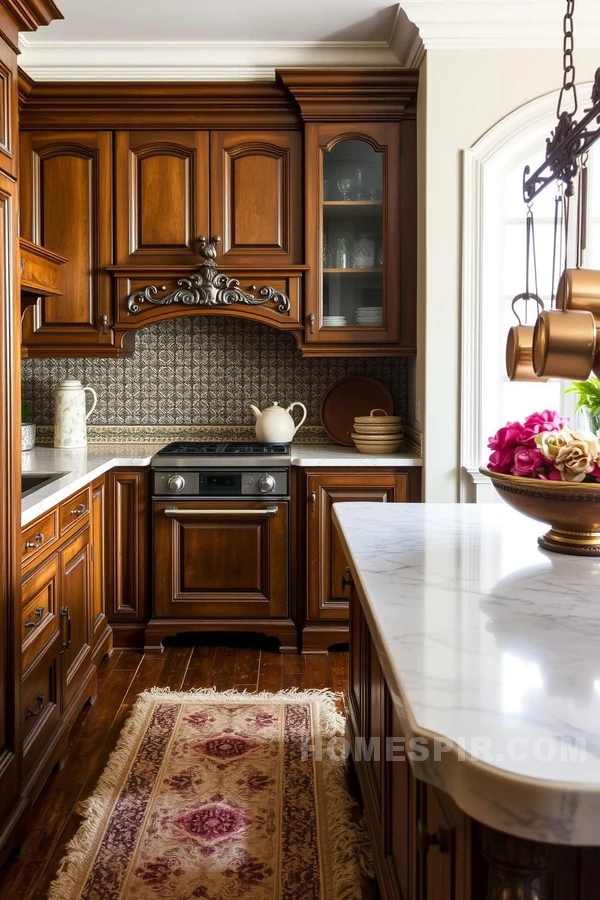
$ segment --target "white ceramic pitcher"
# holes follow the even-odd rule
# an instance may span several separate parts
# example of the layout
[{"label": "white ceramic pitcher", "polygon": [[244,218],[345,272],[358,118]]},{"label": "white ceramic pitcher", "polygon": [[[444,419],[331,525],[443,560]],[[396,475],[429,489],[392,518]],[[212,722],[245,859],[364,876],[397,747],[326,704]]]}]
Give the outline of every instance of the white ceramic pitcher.
[{"label": "white ceramic pitcher", "polygon": [[[68,449],[85,448],[87,444],[87,433],[86,422],[97,405],[97,395],[91,387],[83,387],[79,380],[63,380],[55,385],[55,409],[54,448]],[[91,408],[86,413],[86,391],[92,395],[93,401]]]}]

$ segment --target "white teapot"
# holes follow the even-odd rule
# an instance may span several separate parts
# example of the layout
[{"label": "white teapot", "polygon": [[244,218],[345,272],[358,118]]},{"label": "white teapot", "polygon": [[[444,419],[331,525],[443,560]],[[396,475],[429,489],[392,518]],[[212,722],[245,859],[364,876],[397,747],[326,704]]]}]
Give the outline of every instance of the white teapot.
[{"label": "white teapot", "polygon": [[[291,442],[294,436],[307,417],[307,408],[300,402],[293,402],[286,408],[280,407],[277,402],[261,411],[253,404],[249,406],[256,418],[255,430],[258,441],[269,443],[286,443]],[[297,426],[289,412],[295,407],[300,407],[303,411],[303,416]]]},{"label": "white teapot", "polygon": [[[83,448],[87,446],[87,433],[86,422],[96,406],[97,398],[95,391],[90,387],[83,387],[79,380],[64,380],[56,384],[55,391],[55,410],[54,447],[68,449]],[[86,413],[86,391],[92,395],[93,401],[91,408]]]}]

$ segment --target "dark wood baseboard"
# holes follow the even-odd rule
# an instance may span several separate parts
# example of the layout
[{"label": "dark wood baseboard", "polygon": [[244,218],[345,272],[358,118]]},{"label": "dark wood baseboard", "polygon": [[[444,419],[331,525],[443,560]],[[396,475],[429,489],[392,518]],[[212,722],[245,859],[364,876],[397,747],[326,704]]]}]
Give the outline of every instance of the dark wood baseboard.
[{"label": "dark wood baseboard", "polygon": [[347,644],[349,639],[349,630],[348,623],[343,624],[323,623],[319,624],[309,624],[304,626],[301,635],[301,646],[303,654],[313,654],[326,653],[331,646],[339,644]]},{"label": "dark wood baseboard", "polygon": [[113,632],[111,627],[107,624],[101,638],[96,641],[92,657],[92,662],[94,666],[97,666],[100,661],[106,656],[110,655],[113,650]]},{"label": "dark wood baseboard", "polygon": [[148,624],[145,631],[144,652],[149,653],[161,653],[163,649],[162,643],[165,638],[181,634],[199,632],[239,632],[263,634],[268,637],[273,637],[280,640],[280,653],[298,653],[296,626],[291,619],[267,619],[245,620],[215,619],[152,619]]},{"label": "dark wood baseboard", "polygon": [[133,623],[127,623],[111,624],[113,635],[113,650],[117,651],[122,650],[138,650],[143,651],[144,643],[144,635],[147,624],[144,622],[135,622]]}]

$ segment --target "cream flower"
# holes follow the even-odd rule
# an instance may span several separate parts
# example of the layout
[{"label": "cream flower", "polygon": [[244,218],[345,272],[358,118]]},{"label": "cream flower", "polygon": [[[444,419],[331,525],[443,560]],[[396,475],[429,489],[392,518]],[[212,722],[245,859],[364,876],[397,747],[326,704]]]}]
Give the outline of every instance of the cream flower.
[{"label": "cream flower", "polygon": [[554,460],[555,465],[561,474],[562,481],[579,482],[584,480],[586,475],[592,471],[596,464],[596,458],[598,451],[597,439],[592,435],[593,441],[576,437],[579,433],[575,432],[570,444],[560,447]]},{"label": "cream flower", "polygon": [[553,461],[555,460],[561,448],[568,447],[573,441],[574,437],[574,433],[567,424],[558,431],[542,432],[535,436],[535,443],[545,457]]}]

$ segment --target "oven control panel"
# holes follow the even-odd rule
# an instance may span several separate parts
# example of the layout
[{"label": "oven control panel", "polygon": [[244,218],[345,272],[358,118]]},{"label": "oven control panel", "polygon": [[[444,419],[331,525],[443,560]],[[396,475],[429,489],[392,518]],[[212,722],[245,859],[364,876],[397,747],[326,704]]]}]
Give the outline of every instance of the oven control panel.
[{"label": "oven control panel", "polygon": [[266,497],[289,497],[289,469],[261,469],[227,470],[222,468],[214,471],[206,470],[186,470],[180,469],[174,472],[166,470],[153,470],[153,495],[163,497],[167,496],[204,497],[243,497],[247,496]]}]

